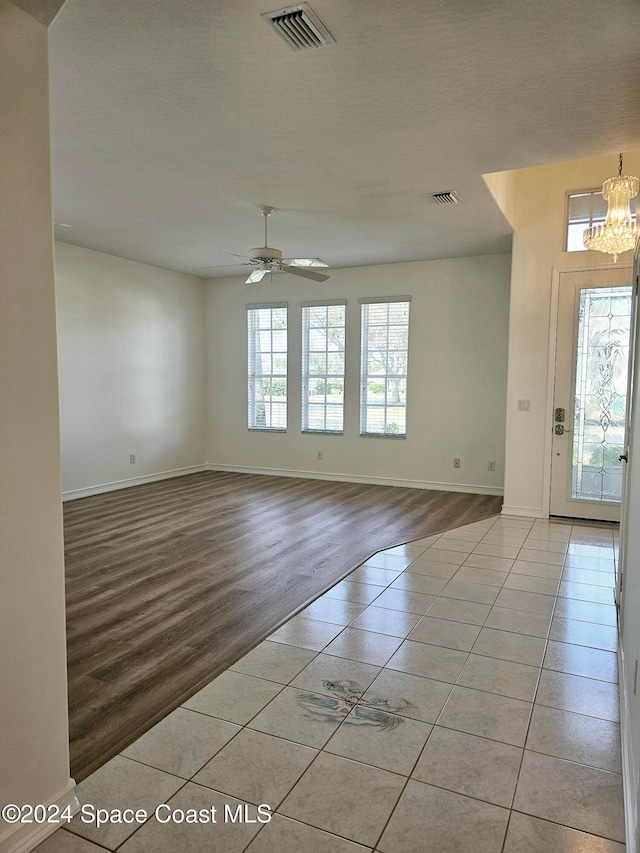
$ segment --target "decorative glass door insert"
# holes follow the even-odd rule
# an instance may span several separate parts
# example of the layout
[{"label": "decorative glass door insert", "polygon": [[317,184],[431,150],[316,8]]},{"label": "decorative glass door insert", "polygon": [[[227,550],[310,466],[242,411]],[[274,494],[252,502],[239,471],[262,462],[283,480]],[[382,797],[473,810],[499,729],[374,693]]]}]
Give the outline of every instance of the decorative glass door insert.
[{"label": "decorative glass door insert", "polygon": [[620,502],[622,491],[623,462],[618,458],[624,452],[626,401],[629,355],[630,321],[632,287],[592,288],[580,288],[579,297],[575,381],[575,397],[571,488],[571,499]]},{"label": "decorative glass door insert", "polygon": [[631,268],[618,265],[614,268],[560,271],[559,276],[557,315],[554,401],[551,448],[552,452],[550,506],[550,515],[606,521],[619,521],[624,469],[619,456],[624,453],[627,406],[627,381],[629,365],[630,318],[632,305]]}]

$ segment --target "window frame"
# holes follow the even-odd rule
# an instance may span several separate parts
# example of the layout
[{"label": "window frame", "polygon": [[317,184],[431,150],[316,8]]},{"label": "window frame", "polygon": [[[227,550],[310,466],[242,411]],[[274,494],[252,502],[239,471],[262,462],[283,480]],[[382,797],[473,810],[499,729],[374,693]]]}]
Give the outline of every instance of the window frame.
[{"label": "window frame", "polygon": [[579,249],[569,249],[569,243],[570,213],[571,199],[575,197],[591,195],[589,215],[589,220],[584,223],[575,223],[578,224],[583,224],[583,231],[595,224],[604,223],[606,215],[594,219],[593,210],[594,206],[593,201],[595,196],[602,196],[602,186],[582,189],[575,189],[567,192],[565,198],[564,235],[563,251],[572,254],[583,251],[589,251],[584,245]]},{"label": "window frame", "polygon": [[[288,303],[283,302],[246,305],[247,355],[247,400],[248,404],[247,419],[248,430],[253,432],[286,433],[288,426],[288,391],[289,341],[288,334],[289,320]],[[270,394],[268,404],[264,398],[265,408],[265,425],[258,425],[256,413],[256,398],[257,382],[267,380],[284,380],[286,392],[283,401],[279,400],[277,404],[284,413],[284,426],[274,426],[273,393]],[[270,372],[255,371],[255,356],[258,351],[255,346],[256,333],[270,331],[271,347],[269,351],[260,350],[260,355],[269,355],[271,367]],[[284,331],[285,337],[285,372],[274,372],[273,363],[275,354],[282,356],[282,350],[274,350],[273,343],[273,331]],[[269,327],[264,329],[254,326],[258,311],[270,310]],[[273,310],[285,310],[285,329],[276,329],[274,325]],[[267,418],[267,405],[269,409],[269,417]],[[267,421],[272,425],[266,426]]]},{"label": "window frame", "polygon": [[[345,389],[346,334],[346,299],[331,299],[329,300],[314,300],[301,303],[301,332],[302,336],[301,351],[301,432],[305,434],[344,435]],[[328,335],[325,336],[326,369],[324,373],[311,373],[309,369],[309,335],[312,327],[309,322],[311,309],[316,308],[328,308],[338,306],[344,309],[342,326],[337,327],[343,329],[343,347],[341,351],[343,362],[343,369],[341,374],[329,372],[328,365],[330,353]],[[325,429],[309,428],[310,413],[309,396],[310,381],[325,381],[325,386],[330,379],[338,379],[342,380],[343,394],[341,406],[342,414],[342,425],[340,429],[327,429],[327,396],[325,390],[324,409],[324,419]],[[323,328],[327,331],[330,327],[327,310],[327,322]]]},{"label": "window frame", "polygon": [[[406,296],[392,297],[366,298],[360,299],[360,328],[361,332],[360,353],[360,437],[373,438],[385,438],[405,440],[407,436],[408,422],[407,416],[408,408],[409,344],[410,322],[410,310],[411,296]],[[390,323],[390,306],[399,303],[407,304],[407,319],[406,323],[407,339],[405,354],[405,368],[404,373],[395,373],[388,371],[388,362],[385,374],[376,374],[375,378],[378,382],[382,380],[385,384],[385,401],[379,408],[384,409],[384,432],[375,432],[367,431],[368,412],[372,407],[368,400],[368,390],[372,375],[368,372],[369,362],[369,305],[382,304],[387,305],[386,340],[386,353],[389,354],[389,329],[391,325],[399,325]],[[404,403],[396,403],[395,407],[401,406],[404,410],[404,432],[388,432],[388,410],[393,407],[387,400],[388,384],[392,377],[396,379],[404,380],[405,392],[405,398]]]}]

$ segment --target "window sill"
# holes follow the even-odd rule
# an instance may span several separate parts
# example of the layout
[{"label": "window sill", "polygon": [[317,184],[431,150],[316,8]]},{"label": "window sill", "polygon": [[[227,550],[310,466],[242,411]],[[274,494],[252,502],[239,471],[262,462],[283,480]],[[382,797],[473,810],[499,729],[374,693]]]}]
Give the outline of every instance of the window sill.
[{"label": "window sill", "polygon": [[378,438],[385,439],[402,440],[406,440],[406,434],[380,433],[360,433],[360,437],[367,438]]}]

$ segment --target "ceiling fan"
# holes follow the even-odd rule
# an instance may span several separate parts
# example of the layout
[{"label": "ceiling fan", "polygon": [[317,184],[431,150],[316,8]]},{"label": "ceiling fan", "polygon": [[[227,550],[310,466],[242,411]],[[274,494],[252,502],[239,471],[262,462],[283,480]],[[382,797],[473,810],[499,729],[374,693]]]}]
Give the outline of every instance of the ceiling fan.
[{"label": "ceiling fan", "polygon": [[[244,284],[253,284],[261,281],[265,275],[275,272],[284,272],[320,282],[327,280],[329,276],[323,273],[316,272],[311,268],[327,268],[329,264],[318,258],[283,258],[281,250],[268,246],[267,231],[268,218],[274,210],[269,206],[262,206],[260,210],[264,220],[264,246],[251,249],[248,256],[234,255],[245,259],[247,263],[242,265],[250,265],[255,267]],[[214,267],[191,268],[195,269],[214,269]]]}]

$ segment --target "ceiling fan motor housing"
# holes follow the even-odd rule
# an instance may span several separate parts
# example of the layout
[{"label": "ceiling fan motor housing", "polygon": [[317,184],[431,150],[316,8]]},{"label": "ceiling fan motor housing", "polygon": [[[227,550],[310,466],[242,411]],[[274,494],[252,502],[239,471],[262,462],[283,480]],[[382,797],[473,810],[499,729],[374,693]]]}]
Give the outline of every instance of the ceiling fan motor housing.
[{"label": "ceiling fan motor housing", "polygon": [[282,252],[278,249],[265,246],[251,249],[249,255],[250,260],[271,261],[282,261]]}]

